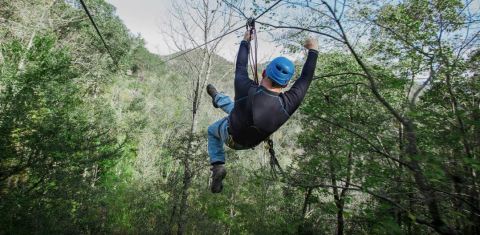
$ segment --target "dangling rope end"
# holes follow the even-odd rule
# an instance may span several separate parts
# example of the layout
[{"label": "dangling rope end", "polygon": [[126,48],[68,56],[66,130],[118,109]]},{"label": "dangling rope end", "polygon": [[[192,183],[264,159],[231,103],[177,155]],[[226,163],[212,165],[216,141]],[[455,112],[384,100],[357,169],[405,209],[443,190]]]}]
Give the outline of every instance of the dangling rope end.
[{"label": "dangling rope end", "polygon": [[270,154],[270,163],[272,172],[272,176],[273,174],[274,178],[277,178],[278,173],[279,174],[282,176],[284,176],[284,172],[278,161],[278,160],[276,157],[275,151],[273,145],[273,140],[270,138],[269,137],[266,141],[269,154]]}]

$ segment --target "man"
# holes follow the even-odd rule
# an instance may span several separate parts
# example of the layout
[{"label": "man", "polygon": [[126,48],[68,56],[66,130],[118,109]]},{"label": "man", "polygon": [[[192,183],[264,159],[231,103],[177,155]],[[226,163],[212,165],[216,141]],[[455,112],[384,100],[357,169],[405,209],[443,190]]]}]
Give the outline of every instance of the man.
[{"label": "man", "polygon": [[207,93],[212,97],[214,107],[222,109],[228,116],[214,123],[208,127],[208,151],[212,168],[212,177],[211,192],[216,193],[222,192],[223,186],[222,181],[226,175],[224,144],[235,150],[240,150],[254,147],[266,139],[286,122],[300,105],[313,78],[318,54],[317,41],[312,39],[307,39],[304,46],[309,50],[308,55],[301,74],[299,78],[288,91],[282,94],[282,89],[287,86],[295,71],[294,64],[288,59],[284,57],[278,57],[271,61],[263,72],[260,85],[249,79],[247,70],[250,42],[254,36],[247,30],[241,43],[237,58],[234,84],[235,92],[235,103],[226,95],[218,92],[211,84],[207,85]]}]

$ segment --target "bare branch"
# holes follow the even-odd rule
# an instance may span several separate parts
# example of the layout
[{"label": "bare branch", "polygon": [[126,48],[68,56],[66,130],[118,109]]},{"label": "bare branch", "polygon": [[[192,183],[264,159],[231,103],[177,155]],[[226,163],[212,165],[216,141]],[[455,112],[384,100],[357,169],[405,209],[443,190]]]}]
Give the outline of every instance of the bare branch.
[{"label": "bare branch", "polygon": [[315,30],[310,29],[301,27],[294,26],[280,25],[273,25],[268,23],[257,21],[257,23],[270,27],[280,29],[295,29],[309,32],[314,33],[325,36],[339,42],[344,43],[344,41],[332,35]]},{"label": "bare branch", "polygon": [[407,163],[393,157],[390,154],[386,153],[379,148],[368,139],[368,138],[361,134],[351,129],[340,124],[319,116],[315,117],[317,118],[324,122],[342,129],[352,134],[358,138],[362,140],[372,147],[373,150],[383,156],[400,164],[403,165],[408,168],[411,169],[410,165]]}]

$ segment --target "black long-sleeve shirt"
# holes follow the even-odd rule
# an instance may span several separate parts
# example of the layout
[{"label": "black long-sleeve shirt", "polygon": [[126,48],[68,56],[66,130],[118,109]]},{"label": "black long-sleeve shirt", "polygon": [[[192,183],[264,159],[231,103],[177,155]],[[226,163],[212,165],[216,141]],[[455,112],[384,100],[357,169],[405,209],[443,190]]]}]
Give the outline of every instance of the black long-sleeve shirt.
[{"label": "black long-sleeve shirt", "polygon": [[249,78],[247,69],[249,49],[250,44],[242,40],[237,57],[234,87],[235,85],[235,104],[233,109],[229,116],[229,131],[234,141],[239,144],[246,147],[252,147],[257,145],[267,138],[284,124],[297,109],[303,100],[313,78],[317,60],[318,52],[314,50],[309,50],[307,59],[305,63],[300,76],[289,90],[283,93],[276,93],[256,84]]}]

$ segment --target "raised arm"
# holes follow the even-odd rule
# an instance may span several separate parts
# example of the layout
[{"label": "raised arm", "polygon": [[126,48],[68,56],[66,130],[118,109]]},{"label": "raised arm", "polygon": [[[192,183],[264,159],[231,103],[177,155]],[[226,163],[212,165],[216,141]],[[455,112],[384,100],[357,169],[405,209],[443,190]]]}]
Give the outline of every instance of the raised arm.
[{"label": "raised arm", "polygon": [[313,78],[316,66],[318,55],[318,50],[317,52],[318,45],[316,40],[310,38],[305,41],[305,48],[309,49],[307,59],[304,65],[300,76],[289,90],[284,93],[285,99],[285,106],[286,110],[290,115],[293,114],[300,105],[304,98]]},{"label": "raised arm", "polygon": [[236,63],[235,80],[234,84],[235,86],[235,98],[241,98],[247,95],[249,89],[253,82],[248,76],[248,59],[250,48],[250,42],[252,38],[249,31],[247,31],[244,36],[244,40],[242,40],[237,57]]},{"label": "raised arm", "polygon": [[242,40],[240,44],[240,46],[237,57],[236,64],[235,79],[242,79],[247,78],[248,80],[248,73],[247,69],[250,44],[248,41]]}]

